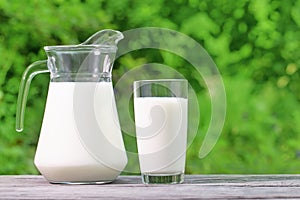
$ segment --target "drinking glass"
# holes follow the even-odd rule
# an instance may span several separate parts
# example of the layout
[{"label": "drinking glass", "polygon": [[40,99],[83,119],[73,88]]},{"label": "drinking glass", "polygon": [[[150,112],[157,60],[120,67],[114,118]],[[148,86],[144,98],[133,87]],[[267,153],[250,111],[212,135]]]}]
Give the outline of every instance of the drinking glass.
[{"label": "drinking glass", "polygon": [[140,167],[143,183],[147,184],[158,183],[182,183],[184,180],[184,173],[186,156],[188,108],[188,82],[184,79],[158,79],[154,80],[142,80],[134,82],[134,109],[137,144]]}]

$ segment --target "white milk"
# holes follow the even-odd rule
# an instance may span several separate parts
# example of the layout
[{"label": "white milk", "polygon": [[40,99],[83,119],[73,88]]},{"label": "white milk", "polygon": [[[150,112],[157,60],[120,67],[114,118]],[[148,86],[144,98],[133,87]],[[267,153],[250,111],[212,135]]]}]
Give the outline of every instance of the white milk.
[{"label": "white milk", "polygon": [[51,182],[108,182],[114,180],[124,168],[127,163],[127,158],[119,125],[113,91],[111,82],[50,82],[45,112],[38,145],[35,157],[35,164],[41,173]]},{"label": "white milk", "polygon": [[164,97],[141,97],[137,98],[134,98],[134,105],[136,129],[137,141],[139,155],[140,167],[142,173],[165,174],[184,173],[185,161],[185,155],[187,139],[187,99],[182,98]]}]

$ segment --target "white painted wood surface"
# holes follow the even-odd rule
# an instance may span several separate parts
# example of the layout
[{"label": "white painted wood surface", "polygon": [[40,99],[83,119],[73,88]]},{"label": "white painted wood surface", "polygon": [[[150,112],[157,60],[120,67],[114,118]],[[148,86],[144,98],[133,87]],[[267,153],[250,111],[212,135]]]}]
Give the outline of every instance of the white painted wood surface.
[{"label": "white painted wood surface", "polygon": [[278,198],[283,199],[300,199],[300,175],[186,175],[184,184],[174,185],[143,185],[139,176],[121,176],[113,183],[102,185],[70,185],[50,184],[41,176],[24,175],[16,176],[0,176],[0,199],[90,199],[199,199],[203,198],[210,199],[244,199],[274,199]]}]

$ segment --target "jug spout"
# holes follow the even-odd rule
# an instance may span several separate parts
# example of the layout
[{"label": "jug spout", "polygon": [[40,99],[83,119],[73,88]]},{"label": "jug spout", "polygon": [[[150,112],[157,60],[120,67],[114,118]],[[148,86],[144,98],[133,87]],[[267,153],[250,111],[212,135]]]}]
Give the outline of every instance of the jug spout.
[{"label": "jug spout", "polygon": [[90,37],[84,42],[79,45],[106,45],[113,46],[117,45],[118,42],[124,38],[123,34],[121,32],[114,30],[108,29],[103,30],[99,31]]}]

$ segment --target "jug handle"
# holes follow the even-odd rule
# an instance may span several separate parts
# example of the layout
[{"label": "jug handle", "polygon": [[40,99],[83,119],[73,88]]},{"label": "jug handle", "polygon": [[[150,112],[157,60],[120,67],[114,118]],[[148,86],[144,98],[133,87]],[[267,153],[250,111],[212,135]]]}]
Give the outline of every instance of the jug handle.
[{"label": "jug handle", "polygon": [[30,84],[33,78],[37,74],[49,72],[48,68],[47,67],[47,60],[43,60],[41,61],[37,61],[28,66],[24,72],[21,81],[19,91],[17,103],[16,116],[16,131],[20,132],[23,131],[24,125],[25,108],[26,106],[28,91],[29,93]]}]

